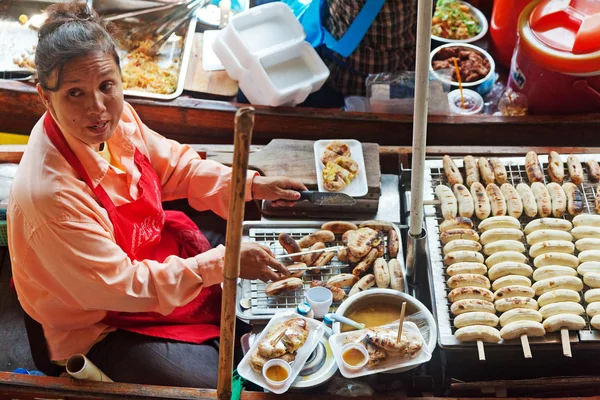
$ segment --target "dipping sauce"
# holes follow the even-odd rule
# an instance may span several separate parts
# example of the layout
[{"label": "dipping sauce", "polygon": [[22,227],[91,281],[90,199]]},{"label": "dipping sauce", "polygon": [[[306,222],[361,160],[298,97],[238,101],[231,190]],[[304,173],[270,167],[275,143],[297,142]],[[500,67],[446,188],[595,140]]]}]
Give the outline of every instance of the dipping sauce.
[{"label": "dipping sauce", "polygon": [[[357,309],[349,314],[345,316],[359,323],[365,324],[365,328],[374,327],[388,324],[400,319],[401,307],[398,305],[383,303],[373,303],[375,304],[366,305]],[[340,331],[345,332],[355,330],[355,329],[349,325],[343,324]]]},{"label": "dipping sauce", "polygon": [[285,368],[280,365],[272,365],[266,370],[265,374],[267,378],[275,382],[280,382],[285,380],[289,377],[288,372]]},{"label": "dipping sauce", "polygon": [[365,359],[364,355],[361,351],[356,348],[351,348],[347,350],[342,354],[342,356],[343,360],[348,364],[352,366],[356,366],[361,364],[363,363]]},{"label": "dipping sauce", "polygon": [[454,103],[457,108],[461,108],[467,110],[473,110],[477,108],[478,104],[475,99],[465,96],[464,101],[465,101],[465,105],[463,108],[462,104],[462,100],[459,98]]}]

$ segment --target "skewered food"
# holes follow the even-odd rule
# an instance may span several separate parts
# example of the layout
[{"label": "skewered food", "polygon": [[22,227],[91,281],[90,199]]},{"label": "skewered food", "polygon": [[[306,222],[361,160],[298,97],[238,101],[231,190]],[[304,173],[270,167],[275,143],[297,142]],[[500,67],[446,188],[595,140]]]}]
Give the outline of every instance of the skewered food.
[{"label": "skewered food", "polygon": [[443,232],[439,237],[444,245],[452,241],[457,240],[470,240],[475,241],[479,240],[479,235],[472,229],[454,229]]},{"label": "skewered food", "polygon": [[343,242],[347,247],[351,253],[357,257],[364,257],[370,252],[372,248],[377,246],[380,242],[381,238],[378,234],[378,232],[370,228],[359,228],[358,230],[348,231],[343,234],[342,239]]},{"label": "skewered food", "polygon": [[398,235],[395,229],[391,229],[388,233],[387,241],[388,255],[391,259],[397,257],[399,250],[399,240]]},{"label": "skewered food", "polygon": [[527,263],[527,257],[523,254],[519,252],[509,251],[501,251],[503,252],[498,252],[491,255],[485,260],[485,264],[490,268],[497,264],[506,262]]},{"label": "skewered food", "polygon": [[544,328],[548,332],[553,332],[558,331],[563,329],[572,330],[582,330],[585,326],[585,321],[582,317],[578,315],[568,314],[559,314],[547,318],[543,323]]},{"label": "skewered food", "polygon": [[454,315],[460,315],[465,313],[476,312],[486,312],[490,313],[495,314],[496,311],[493,303],[485,300],[466,299],[464,300],[459,300],[455,302],[451,305],[451,313]]},{"label": "skewered food", "polygon": [[527,235],[527,243],[530,245],[534,245],[540,242],[548,241],[553,240],[572,241],[573,239],[572,235],[568,232],[560,230],[550,229],[540,229],[533,232]]},{"label": "skewered food", "polygon": [[571,233],[575,239],[579,240],[589,238],[600,239],[600,227],[584,226],[579,226],[572,229]]},{"label": "skewered food", "polygon": [[335,241],[335,236],[333,232],[326,230],[319,230],[308,235],[300,239],[298,242],[299,247],[304,248],[308,248],[319,242],[326,243]]},{"label": "skewered food", "polygon": [[562,160],[559,154],[555,151],[551,151],[548,157],[548,174],[554,183],[562,184],[564,179],[564,165]]},{"label": "skewered food", "polygon": [[388,264],[388,268],[390,273],[390,287],[395,290],[402,291],[405,289],[404,284],[404,274],[402,270],[402,266],[398,260],[394,258],[394,259],[389,260]]},{"label": "skewered food", "polygon": [[510,286],[506,286],[497,290],[494,294],[494,300],[505,298],[518,297],[527,297],[532,298],[536,295],[534,291],[530,286],[512,285]]},{"label": "skewered food", "polygon": [[469,299],[480,300],[484,300],[489,302],[493,302],[493,294],[490,290],[482,288],[474,287],[460,287],[452,290],[448,295],[448,299],[451,303],[461,300]]},{"label": "skewered food", "polygon": [[356,230],[359,228],[355,224],[350,222],[344,221],[331,221],[324,223],[321,227],[322,230],[334,232],[332,233],[336,234],[342,234],[349,230]]},{"label": "skewered food", "polygon": [[551,240],[537,243],[531,246],[529,253],[532,258],[534,258],[542,254],[549,253],[559,253],[574,254],[575,247],[573,243],[568,241],[558,240]]},{"label": "skewered food", "polygon": [[548,190],[544,184],[540,182],[533,182],[531,185],[531,189],[535,197],[538,210],[538,213],[542,218],[547,217],[552,214],[552,203],[550,194]]},{"label": "skewered food", "polygon": [[488,271],[488,275],[491,280],[494,281],[499,278],[501,278],[510,275],[520,275],[526,277],[532,276],[533,270],[529,265],[523,263],[515,262],[502,262],[491,267]]},{"label": "skewered food", "polygon": [[466,251],[479,252],[482,248],[481,244],[475,241],[469,240],[465,240],[459,239],[461,240],[454,240],[448,243],[444,246],[443,251],[444,255],[454,252],[459,251]]},{"label": "skewered food", "polygon": [[529,320],[517,320],[519,321],[512,322],[504,326],[500,331],[500,336],[505,340],[509,340],[518,338],[524,335],[531,337],[537,337],[544,336],[545,330],[541,323]]},{"label": "skewered food", "polygon": [[438,185],[435,189],[435,193],[441,203],[442,216],[446,219],[451,219],[456,217],[458,209],[458,202],[451,189],[444,185]]},{"label": "skewered food", "polygon": [[507,210],[507,214],[515,218],[519,218],[523,212],[523,204],[520,196],[516,189],[512,185],[508,183],[503,183],[500,188],[501,191],[505,198],[506,202]]},{"label": "skewered food", "polygon": [[332,286],[324,282],[315,280],[312,280],[310,284],[311,287],[324,287],[328,289],[332,292],[333,297],[333,301],[339,301],[343,300],[346,296],[346,294],[344,290],[338,287]]},{"label": "skewered food", "polygon": [[484,184],[486,185],[493,184],[495,181],[495,177],[493,169],[491,165],[488,160],[484,157],[480,157],[478,161],[479,168],[480,170],[480,174]]},{"label": "skewered food", "polygon": [[571,215],[577,215],[583,213],[584,201],[583,195],[579,189],[575,184],[569,182],[565,182],[562,186],[567,198],[568,210]]},{"label": "skewered food", "polygon": [[488,256],[500,252],[510,251],[515,252],[524,253],[525,249],[524,245],[520,242],[515,240],[502,240],[494,242],[485,245],[483,250],[484,254]]},{"label": "skewered food", "polygon": [[392,224],[384,221],[376,220],[368,220],[370,221],[365,221],[360,224],[358,228],[370,228],[377,231],[390,232],[388,231],[394,230],[394,228]]},{"label": "skewered food", "polygon": [[373,264],[378,257],[378,252],[376,248],[373,248],[356,266],[353,270],[352,273],[358,277],[362,276]]},{"label": "skewered food", "polygon": [[446,219],[439,225],[440,233],[453,229],[473,229],[473,223],[470,218],[458,217],[453,217],[455,218]]},{"label": "skewered food", "polygon": [[456,251],[446,255],[443,260],[444,265],[451,265],[456,263],[467,262],[472,262],[481,263],[485,260],[481,253],[472,251]]},{"label": "skewered food", "polygon": [[481,263],[477,263],[467,262],[465,263],[457,263],[452,265],[447,268],[446,273],[451,276],[462,274],[475,274],[484,275],[487,271],[487,267]]},{"label": "skewered food", "polygon": [[598,262],[584,262],[577,267],[577,273],[582,276],[584,276],[588,273],[594,272],[595,273],[600,273],[600,263]]},{"label": "skewered food", "polygon": [[[485,325],[470,325],[458,329],[455,333],[456,340],[465,341],[478,341],[480,340],[487,343],[497,343],[501,341],[501,337],[497,329],[493,327]],[[462,314],[463,315],[476,314],[474,313],[470,313],[468,314]]]},{"label": "skewered food", "polygon": [[388,265],[387,261],[383,258],[379,258],[374,261],[373,268],[375,278],[375,282],[378,288],[387,288],[390,284],[390,274]]},{"label": "skewered food", "polygon": [[354,285],[359,279],[359,278],[352,274],[348,273],[342,273],[331,277],[327,282],[328,285],[341,288],[344,287],[350,287]]},{"label": "skewered food", "polygon": [[[319,258],[321,254],[320,252],[316,252],[312,253],[304,254],[301,257],[301,261],[307,265],[309,267],[313,265]],[[326,248],[325,244],[321,242],[318,242],[314,244],[309,248],[309,251],[320,250],[322,250]]]},{"label": "skewered food", "polygon": [[552,206],[552,216],[558,218],[563,216],[567,209],[567,197],[562,187],[558,183],[552,182],[545,186],[550,194]]},{"label": "skewered food", "polygon": [[[283,232],[279,234],[278,239],[279,243],[288,254],[294,254],[302,251],[298,243],[287,233]],[[301,256],[297,255],[292,257],[293,262],[300,262]]]},{"label": "skewered food", "polygon": [[447,177],[449,183],[452,187],[456,184],[463,184],[463,179],[457,166],[454,162],[450,156],[446,155],[443,158],[443,168]]},{"label": "skewered food", "polygon": [[561,276],[535,282],[532,287],[535,291],[538,296],[550,291],[558,289],[568,289],[576,291],[581,291],[583,288],[583,284],[580,278],[571,276]]},{"label": "skewered food", "polygon": [[521,308],[517,308],[505,312],[500,316],[499,321],[501,326],[503,327],[514,322],[523,321],[531,321],[539,323],[542,321],[542,316],[540,312],[536,310],[532,309]]},{"label": "skewered food", "polygon": [[458,214],[462,217],[470,218],[474,212],[474,207],[473,198],[466,187],[461,184],[456,184],[453,188],[453,192],[458,202]]},{"label": "skewered food", "polygon": [[563,219],[551,218],[541,218],[532,221],[525,226],[524,231],[525,234],[528,235],[538,230],[547,229],[556,230],[560,230],[568,232],[572,230],[572,224],[568,221]]},{"label": "skewered food", "polygon": [[593,262],[600,262],[600,250],[585,250],[587,251],[579,252],[578,256],[580,263]]},{"label": "skewered food", "polygon": [[573,224],[575,227],[582,226],[589,226],[600,227],[600,215],[581,214],[573,218]]},{"label": "skewered food", "polygon": [[[482,325],[487,326],[494,327],[498,325],[499,319],[496,315],[486,312],[473,312],[461,314],[455,317],[454,322],[454,326],[459,329],[468,326]],[[498,331],[494,329],[496,332]]]},{"label": "skewered food", "polygon": [[569,172],[572,182],[576,185],[580,185],[583,181],[583,169],[580,161],[577,156],[573,155],[569,155],[567,159],[567,164]]},{"label": "skewered food", "polygon": [[479,183],[480,179],[479,169],[477,164],[477,160],[471,155],[468,155],[464,157],[463,163],[465,171],[466,181],[466,186],[471,187],[475,182]]},{"label": "skewered food", "polygon": [[500,228],[498,229],[491,229],[483,232],[480,238],[480,243],[485,246],[486,245],[493,242],[503,240],[520,240],[523,236],[523,232],[519,229]]},{"label": "skewered food", "polygon": [[548,292],[541,294],[538,298],[538,305],[542,307],[550,304],[562,302],[571,302],[578,303],[580,300],[580,296],[578,292],[574,290],[570,289],[555,289]]},{"label": "skewered food", "polygon": [[514,217],[510,216],[495,216],[487,219],[479,223],[478,228],[481,232],[484,232],[491,229],[520,229],[521,227],[519,220]]},{"label": "skewered food", "polygon": [[600,273],[596,272],[586,272],[583,279],[586,285],[590,287],[591,288],[600,288]]},{"label": "skewered food", "polygon": [[352,296],[370,288],[371,287],[375,284],[375,276],[372,274],[368,274],[363,277],[356,283],[355,283],[348,294],[348,296]]},{"label": "skewered food", "polygon": [[505,166],[503,162],[498,158],[490,158],[490,164],[492,165],[496,181],[499,185],[502,185],[507,182],[507,174]]},{"label": "skewered food", "polygon": [[512,297],[499,299],[495,302],[496,311],[500,312],[505,312],[514,309],[523,309],[521,308],[529,309],[538,310],[538,305],[537,301],[532,298],[526,297]]},{"label": "skewered food", "polygon": [[563,302],[556,302],[542,306],[539,310],[543,317],[545,319],[555,315],[566,314],[583,315],[585,312],[584,308],[579,303],[575,302],[570,302],[567,301]]},{"label": "skewered food", "polygon": [[588,176],[591,182],[592,182],[596,183],[600,181],[600,165],[594,160],[588,160],[586,163],[588,167]]},{"label": "skewered food", "polygon": [[503,277],[495,279],[492,286],[492,290],[496,291],[504,287],[517,285],[522,286],[531,286],[531,282],[529,278],[525,276],[519,275],[508,275]]},{"label": "skewered food", "polygon": [[[491,211],[491,207],[490,200],[484,187],[480,182],[474,182],[471,186],[471,194],[473,201],[475,205],[475,215],[481,220],[483,220],[490,216]],[[460,206],[460,200],[459,203]]]},{"label": "skewered food", "polygon": [[533,279],[537,281],[550,278],[561,276],[576,276],[577,272],[573,268],[564,266],[547,266],[545,267],[537,268],[533,274]]},{"label": "skewered food", "polygon": [[589,237],[591,238],[586,238],[580,239],[575,242],[576,249],[579,251],[592,250],[600,248],[600,238],[595,238]]},{"label": "skewered food", "polygon": [[522,200],[524,213],[528,216],[532,218],[537,215],[537,204],[535,199],[535,195],[533,193],[531,189],[527,184],[523,183],[519,183],[516,188],[516,189]]},{"label": "skewered food", "polygon": [[531,151],[526,154],[525,163],[527,176],[528,176],[530,183],[539,182],[543,182],[543,175],[537,154],[533,151]]}]

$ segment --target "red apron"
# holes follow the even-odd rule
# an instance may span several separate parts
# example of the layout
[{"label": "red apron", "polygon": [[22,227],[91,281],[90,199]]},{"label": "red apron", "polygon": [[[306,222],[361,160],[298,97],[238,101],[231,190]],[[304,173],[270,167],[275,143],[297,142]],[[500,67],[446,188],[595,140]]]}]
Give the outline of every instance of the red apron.
[{"label": "red apron", "polygon": [[[66,142],[63,134],[51,115],[47,113],[44,120],[44,127],[51,141],[71,166],[89,186],[107,212],[113,225],[117,245],[133,260],[151,259],[162,263],[168,256],[174,255],[184,258],[191,257],[211,249],[210,244],[197,227],[184,213],[177,211],[164,211],[161,202],[161,184],[159,179],[147,157],[135,148],[134,161],[141,174],[138,186],[139,199],[117,207],[100,184],[94,187],[85,169]],[[218,284],[203,288],[196,298],[184,306],[176,308],[171,314],[164,316],[156,312],[131,313],[110,311],[102,322],[110,326],[150,336],[170,339],[197,344],[220,337],[221,288]]]}]

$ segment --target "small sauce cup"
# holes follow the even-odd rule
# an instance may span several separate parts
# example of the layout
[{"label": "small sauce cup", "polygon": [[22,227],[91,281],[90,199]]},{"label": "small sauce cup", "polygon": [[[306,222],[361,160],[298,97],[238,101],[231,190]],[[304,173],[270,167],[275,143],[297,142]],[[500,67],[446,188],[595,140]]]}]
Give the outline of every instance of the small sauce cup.
[{"label": "small sauce cup", "polygon": [[341,357],[345,367],[350,370],[359,370],[364,367],[368,363],[369,355],[365,347],[359,344],[354,343],[350,343],[342,347]]},{"label": "small sauce cup", "polygon": [[262,374],[269,387],[275,388],[279,388],[283,387],[290,378],[291,374],[291,368],[289,364],[283,360],[279,359],[271,359],[265,363],[262,370]]}]

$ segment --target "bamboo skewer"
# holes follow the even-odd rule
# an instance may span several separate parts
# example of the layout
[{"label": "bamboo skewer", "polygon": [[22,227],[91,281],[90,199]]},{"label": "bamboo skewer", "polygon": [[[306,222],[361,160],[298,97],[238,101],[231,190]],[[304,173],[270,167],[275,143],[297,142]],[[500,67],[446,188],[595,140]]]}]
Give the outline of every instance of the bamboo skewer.
[{"label": "bamboo skewer", "polygon": [[403,329],[403,324],[405,316],[406,304],[406,302],[403,302],[402,304],[400,317],[399,324],[398,333],[396,342],[399,343],[400,343]]},{"label": "bamboo skewer", "polygon": [[563,353],[566,357],[572,357],[571,347],[570,344],[569,333],[568,329],[561,329],[561,338]]},{"label": "bamboo skewer", "polygon": [[521,335],[521,342],[523,350],[524,357],[527,358],[532,358],[532,355],[528,339],[527,335]]},{"label": "bamboo skewer", "polygon": [[324,249],[321,249],[311,250],[295,253],[287,254],[283,254],[275,256],[276,259],[287,258],[295,256],[308,254],[315,253],[337,251],[341,250],[347,247],[343,246],[331,246],[333,247],[328,247]]},{"label": "bamboo skewer", "polygon": [[276,337],[272,339],[270,343],[273,347],[282,339],[286,332],[286,329],[283,329]]},{"label": "bamboo skewer", "polygon": [[221,325],[217,393],[219,400],[230,400],[232,392],[232,379],[236,316],[235,310],[236,304],[236,292],[240,266],[240,254],[242,238],[242,225],[244,218],[246,178],[248,165],[249,151],[254,121],[254,109],[250,107],[245,107],[238,110],[235,115],[234,138],[234,152],[230,192],[229,215],[226,234],[226,246],[224,262],[224,276],[221,313]]},{"label": "bamboo skewer", "polygon": [[483,341],[479,340],[477,340],[477,347],[479,359],[481,361],[485,361],[486,359],[484,345]]}]

